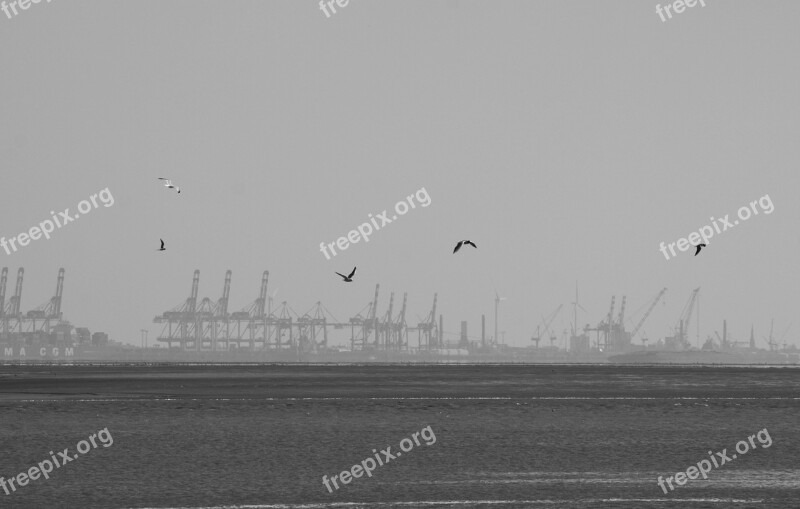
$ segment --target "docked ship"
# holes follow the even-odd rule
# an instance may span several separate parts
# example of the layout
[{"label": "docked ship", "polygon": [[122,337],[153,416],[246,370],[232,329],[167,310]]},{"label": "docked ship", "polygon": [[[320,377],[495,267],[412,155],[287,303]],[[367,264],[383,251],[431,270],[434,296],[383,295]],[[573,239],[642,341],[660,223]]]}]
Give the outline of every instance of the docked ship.
[{"label": "docked ship", "polygon": [[[800,351],[793,347],[789,349],[784,346],[784,350],[763,350],[755,347],[755,340],[752,327],[748,346],[739,345],[735,342],[729,340],[727,336],[727,323],[723,320],[723,334],[716,343],[710,336],[706,341],[702,348],[692,348],[686,339],[681,328],[678,335],[666,338],[663,344],[650,349],[645,348],[621,354],[609,356],[608,362],[618,364],[687,364],[710,365],[751,365],[755,364],[770,365],[800,364]],[[771,332],[768,343],[772,349],[775,345]]]},{"label": "docked ship", "polygon": [[769,365],[784,364],[800,364],[800,352],[784,352],[757,350],[699,350],[695,349],[682,351],[648,350],[610,356],[608,362],[618,364],[683,364],[716,365],[761,364]]}]

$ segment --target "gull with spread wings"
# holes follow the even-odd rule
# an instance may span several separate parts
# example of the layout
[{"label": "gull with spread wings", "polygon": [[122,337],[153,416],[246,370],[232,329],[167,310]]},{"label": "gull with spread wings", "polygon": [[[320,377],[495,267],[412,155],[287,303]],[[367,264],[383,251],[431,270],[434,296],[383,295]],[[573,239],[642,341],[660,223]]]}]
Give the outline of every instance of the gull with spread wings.
[{"label": "gull with spread wings", "polygon": [[344,282],[352,282],[352,278],[356,271],[356,267],[355,266],[351,273],[347,276],[344,275],[340,273],[336,272],[337,275],[341,276],[344,280]]},{"label": "gull with spread wings", "polygon": [[459,241],[455,248],[453,252],[454,254],[459,251],[463,244],[464,245],[469,245],[475,248],[477,248],[477,247],[472,241],[468,240],[462,240],[464,241]]}]

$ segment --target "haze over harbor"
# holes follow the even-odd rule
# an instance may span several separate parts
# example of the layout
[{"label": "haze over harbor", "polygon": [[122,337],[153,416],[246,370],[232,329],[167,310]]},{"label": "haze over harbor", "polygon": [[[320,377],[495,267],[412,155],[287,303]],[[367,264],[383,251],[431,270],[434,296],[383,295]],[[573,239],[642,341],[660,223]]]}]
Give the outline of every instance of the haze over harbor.
[{"label": "haze over harbor", "polygon": [[0,46],[0,70],[6,90],[0,108],[0,416],[0,505],[17,508],[399,508],[784,509],[799,501],[800,336],[798,283],[800,128],[798,1],[671,0],[665,4],[638,1],[408,0],[401,2],[259,0],[141,2],[0,0]]},{"label": "haze over harbor", "polygon": [[[500,329],[509,345],[527,346],[543,316],[572,301],[577,280],[586,312],[579,321],[594,325],[606,315],[611,295],[627,295],[632,312],[666,286],[666,302],[648,319],[647,332],[652,338],[669,334],[692,289],[701,285],[700,341],[727,321],[732,335],[746,340],[752,323],[761,347],[773,317],[777,328],[795,322],[799,209],[791,195],[800,148],[795,142],[798,74],[786,61],[786,49],[797,47],[797,33],[786,25],[800,7],[791,2],[697,9],[662,24],[651,4],[606,6],[588,13],[574,3],[514,4],[514,13],[463,2],[355,3],[328,20],[313,3],[240,1],[234,10],[166,3],[154,15],[136,4],[91,4],[92,18],[103,22],[86,24],[84,11],[59,1],[4,22],[0,42],[19,49],[0,55],[0,67],[15,100],[4,100],[0,137],[5,189],[15,191],[0,203],[5,235],[20,232],[41,221],[43,211],[62,210],[103,186],[114,190],[115,205],[61,230],[47,242],[33,242],[6,264],[27,269],[23,309],[32,309],[51,297],[56,269],[68,269],[63,310],[71,322],[138,345],[140,328],[159,334],[152,317],[185,300],[193,268],[202,270],[201,297],[219,298],[224,270],[234,270],[230,309],[239,309],[258,295],[260,272],[270,270],[278,295],[301,314],[320,300],[342,320],[368,303],[378,282],[385,292],[409,292],[409,313],[424,315],[437,291],[447,331],[458,334],[461,319],[478,332],[482,313],[492,322],[495,290],[508,299],[500,305]],[[337,265],[359,268],[359,281],[344,292],[317,246],[362,223],[367,212],[380,211],[424,185],[436,205],[409,214],[386,230],[336,256]],[[733,210],[767,193],[778,206],[769,217],[758,217],[712,240],[713,250],[668,261],[654,247],[666,239],[677,239],[707,223],[710,216]],[[459,259],[434,242],[444,232],[474,240],[482,248]],[[181,184],[182,194],[168,193],[154,178],[166,176]],[[729,33],[742,23],[772,27],[766,40],[757,30]],[[57,92],[39,70],[60,77]],[[570,327],[565,316],[553,324],[559,332]],[[731,44],[710,44],[710,33],[717,34]],[[221,45],[207,34],[229,33]],[[168,250],[158,254],[158,237],[166,240]],[[497,32],[505,37],[466,36]]]}]

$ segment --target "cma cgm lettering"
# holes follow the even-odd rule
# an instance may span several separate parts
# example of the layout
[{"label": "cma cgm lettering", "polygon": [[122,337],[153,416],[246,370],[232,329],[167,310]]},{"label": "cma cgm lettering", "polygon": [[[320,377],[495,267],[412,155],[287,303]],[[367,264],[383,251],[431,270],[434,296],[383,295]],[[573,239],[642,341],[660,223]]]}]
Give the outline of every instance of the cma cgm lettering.
[{"label": "cma cgm lettering", "polygon": [[63,358],[74,357],[74,347],[57,347],[49,346],[45,347],[27,346],[4,346],[0,345],[0,358]]}]

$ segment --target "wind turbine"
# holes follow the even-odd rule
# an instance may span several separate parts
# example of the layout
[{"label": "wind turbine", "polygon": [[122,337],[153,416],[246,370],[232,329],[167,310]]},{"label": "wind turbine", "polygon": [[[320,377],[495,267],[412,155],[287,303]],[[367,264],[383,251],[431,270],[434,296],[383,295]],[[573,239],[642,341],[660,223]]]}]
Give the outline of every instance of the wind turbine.
[{"label": "wind turbine", "polygon": [[588,312],[583,306],[579,304],[578,291],[578,284],[576,280],[576,295],[575,300],[576,301],[572,302],[574,310],[574,325],[573,336],[577,336],[578,327],[577,316],[577,308],[579,308],[588,314]]},{"label": "wind turbine", "polygon": [[495,320],[494,318],[495,326],[495,332],[494,339],[496,344],[498,344],[498,307],[500,302],[506,300],[506,297],[500,298],[495,288]]}]

